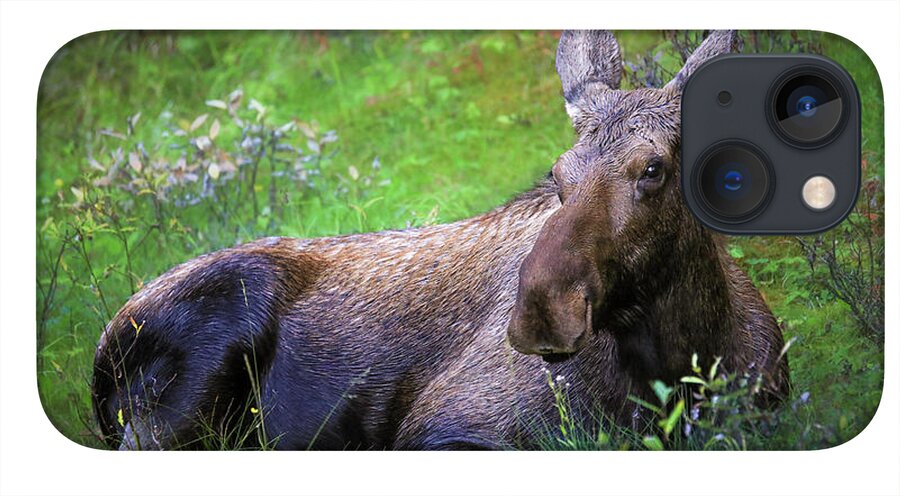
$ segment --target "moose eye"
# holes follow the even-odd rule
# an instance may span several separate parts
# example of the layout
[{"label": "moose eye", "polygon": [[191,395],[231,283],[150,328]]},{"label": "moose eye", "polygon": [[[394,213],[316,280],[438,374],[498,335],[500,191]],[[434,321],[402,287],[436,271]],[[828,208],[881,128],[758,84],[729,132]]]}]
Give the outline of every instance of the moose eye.
[{"label": "moose eye", "polygon": [[663,172],[663,168],[662,164],[658,161],[651,161],[646,167],[642,175],[642,179],[657,179],[661,177]]},{"label": "moose eye", "polygon": [[637,184],[637,190],[641,198],[646,194],[652,195],[661,190],[664,183],[665,173],[665,165],[660,159],[653,159],[647,163]]}]

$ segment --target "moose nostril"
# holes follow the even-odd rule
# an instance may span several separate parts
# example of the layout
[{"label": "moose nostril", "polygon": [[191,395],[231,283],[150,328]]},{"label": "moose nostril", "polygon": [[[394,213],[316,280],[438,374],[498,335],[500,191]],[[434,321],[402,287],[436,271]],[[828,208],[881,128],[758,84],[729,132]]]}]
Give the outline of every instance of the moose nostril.
[{"label": "moose nostril", "polygon": [[567,360],[574,356],[574,353],[551,353],[549,354],[542,354],[541,356],[544,361],[548,363],[559,363]]}]

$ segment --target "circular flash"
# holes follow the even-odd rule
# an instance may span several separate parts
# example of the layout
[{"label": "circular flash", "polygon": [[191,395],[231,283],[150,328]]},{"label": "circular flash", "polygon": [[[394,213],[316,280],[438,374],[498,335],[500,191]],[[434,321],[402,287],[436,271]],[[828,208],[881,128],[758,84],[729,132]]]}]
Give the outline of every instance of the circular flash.
[{"label": "circular flash", "polygon": [[809,178],[804,184],[802,190],[802,197],[804,202],[809,208],[819,211],[829,208],[834,202],[836,195],[836,190],[833,181],[824,176],[819,175]]}]

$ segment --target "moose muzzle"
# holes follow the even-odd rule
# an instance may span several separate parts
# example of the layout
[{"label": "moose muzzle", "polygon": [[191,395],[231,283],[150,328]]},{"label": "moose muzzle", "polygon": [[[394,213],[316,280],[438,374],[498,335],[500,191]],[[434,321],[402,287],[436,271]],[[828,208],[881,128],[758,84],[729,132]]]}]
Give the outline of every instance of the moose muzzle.
[{"label": "moose muzzle", "polygon": [[551,235],[557,229],[550,229],[546,226],[531,252],[520,267],[518,292],[507,335],[510,345],[520,353],[541,355],[550,361],[563,359],[583,348],[593,334],[593,315],[600,288],[599,274],[597,268],[586,255],[573,249],[565,237]]}]

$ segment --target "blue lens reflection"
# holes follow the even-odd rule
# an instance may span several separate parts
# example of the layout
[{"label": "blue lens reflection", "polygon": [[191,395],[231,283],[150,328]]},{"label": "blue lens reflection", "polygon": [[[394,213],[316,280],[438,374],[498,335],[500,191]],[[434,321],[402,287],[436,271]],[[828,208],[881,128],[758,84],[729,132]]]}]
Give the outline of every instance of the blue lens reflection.
[{"label": "blue lens reflection", "polygon": [[817,106],[817,102],[815,98],[811,96],[803,96],[798,100],[797,105],[797,111],[801,116],[806,117],[811,117],[816,114]]},{"label": "blue lens reflection", "polygon": [[726,190],[733,191],[738,191],[742,187],[743,181],[743,177],[741,173],[737,171],[733,170],[725,174],[724,182],[724,186]]}]

